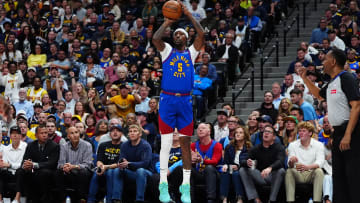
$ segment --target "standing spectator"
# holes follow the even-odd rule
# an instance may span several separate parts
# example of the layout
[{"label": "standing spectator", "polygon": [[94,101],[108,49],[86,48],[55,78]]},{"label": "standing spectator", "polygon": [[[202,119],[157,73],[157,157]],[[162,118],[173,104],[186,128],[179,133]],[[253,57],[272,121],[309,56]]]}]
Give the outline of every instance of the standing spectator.
[{"label": "standing spectator", "polygon": [[204,9],[204,8],[199,6],[199,0],[190,0],[190,6],[187,6],[187,8],[194,18],[194,19],[200,23],[202,20],[206,18],[206,13]]},{"label": "standing spectator", "polygon": [[359,87],[356,83],[355,79],[351,74],[344,71],[344,67],[346,59],[344,52],[338,49],[332,49],[326,56],[324,63],[324,70],[332,79],[329,83],[320,90],[306,78],[306,72],[303,68],[301,71],[301,75],[305,83],[309,88],[311,93],[318,99],[326,99],[328,107],[328,116],[330,124],[334,127],[332,151],[332,159],[334,192],[333,199],[334,202],[357,202],[358,198],[358,191],[355,189],[358,182],[360,182],[360,176],[357,170],[359,162],[354,160],[359,160],[359,142],[358,137],[360,124],[359,126],[360,98]]},{"label": "standing spectator", "polygon": [[[59,157],[59,153],[60,149],[59,145],[50,140],[49,139],[47,130],[45,125],[41,125],[36,128],[36,138],[38,139],[31,143],[29,143],[25,151],[21,167],[17,171],[17,183],[16,190],[17,194],[15,200],[20,201],[21,192],[25,190],[25,195],[27,198],[27,200],[31,200],[34,202],[51,202],[48,196],[51,183],[51,179],[54,175]],[[37,187],[32,186],[36,182]]]},{"label": "standing spectator", "polygon": [[232,44],[235,36],[230,33],[226,34],[225,44],[220,46],[216,49],[216,55],[215,59],[220,62],[224,62],[227,63],[227,68],[229,79],[229,84],[231,84],[231,85],[235,82],[236,76],[236,67],[238,63],[238,59],[239,53],[237,48]]},{"label": "standing spectator", "polygon": [[95,82],[96,79],[100,80],[104,80],[104,71],[101,67],[100,65],[96,64],[95,56],[92,54],[86,54],[85,57],[86,63],[76,62],[73,63],[74,67],[79,68],[79,82],[81,82],[84,86],[88,86],[92,87],[92,83]]},{"label": "standing spectator", "polygon": [[289,155],[288,164],[289,168],[286,173],[285,181],[286,191],[286,198],[287,202],[295,202],[295,193],[296,183],[313,183],[313,198],[314,202],[321,202],[322,198],[322,193],[323,181],[324,175],[322,169],[321,169],[325,161],[324,148],[323,144],[316,140],[311,138],[315,130],[314,126],[309,122],[301,122],[298,126],[299,135],[299,139],[289,144],[288,151]]},{"label": "standing spectator", "polygon": [[241,161],[240,175],[243,182],[246,187],[245,188],[246,193],[249,200],[254,200],[254,202],[259,203],[261,202],[258,193],[256,189],[255,184],[266,185],[271,185],[269,201],[272,202],[277,202],[277,198],[279,190],[283,181],[285,173],[284,167],[285,155],[285,150],[283,146],[279,143],[275,143],[276,131],[272,126],[266,126],[262,138],[262,143],[258,145],[253,147],[249,152],[249,159]]},{"label": "standing spectator", "polygon": [[125,142],[121,147],[121,152],[118,166],[113,173],[113,185],[112,200],[122,200],[123,193],[124,187],[125,177],[133,183],[135,180],[136,184],[136,201],[144,201],[145,189],[147,185],[147,178],[152,175],[151,166],[151,147],[147,141],[141,139],[141,128],[137,125],[130,125],[129,128],[129,141]]},{"label": "standing spectator", "polygon": [[9,69],[9,73],[7,75],[3,75],[3,73],[0,73],[0,84],[5,87],[4,96],[8,98],[11,103],[19,102],[20,86],[24,81],[23,75],[22,74],[20,70],[17,70],[17,66],[15,62],[10,62],[8,65]]}]

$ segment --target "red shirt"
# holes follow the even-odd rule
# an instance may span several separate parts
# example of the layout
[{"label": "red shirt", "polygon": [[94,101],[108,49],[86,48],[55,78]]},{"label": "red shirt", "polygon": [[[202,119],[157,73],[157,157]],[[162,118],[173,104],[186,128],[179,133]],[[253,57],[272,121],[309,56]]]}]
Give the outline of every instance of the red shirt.
[{"label": "red shirt", "polygon": [[[211,159],[208,159],[204,160],[204,164],[206,165],[210,165],[217,166],[222,157],[222,147],[221,143],[216,143],[213,150],[213,154]],[[201,151],[204,152],[205,152],[209,149],[211,145],[214,140],[213,140],[207,145],[201,145],[201,142],[199,146]],[[195,152],[196,144],[197,143],[192,143],[191,145],[191,149],[194,153]]]}]

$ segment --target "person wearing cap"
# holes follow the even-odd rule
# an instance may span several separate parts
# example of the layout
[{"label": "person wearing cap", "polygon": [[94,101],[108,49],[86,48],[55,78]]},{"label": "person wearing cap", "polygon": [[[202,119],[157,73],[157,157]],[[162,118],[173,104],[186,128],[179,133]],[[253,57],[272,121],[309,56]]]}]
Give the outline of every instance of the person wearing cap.
[{"label": "person wearing cap", "polygon": [[34,113],[32,117],[28,118],[29,120],[29,125],[30,129],[34,129],[33,128],[38,126],[39,124],[39,117],[40,113],[44,112],[43,111],[41,103],[35,103],[33,107],[34,107]]},{"label": "person wearing cap", "polygon": [[145,49],[140,43],[138,34],[136,30],[131,30],[130,33],[130,45],[131,43],[130,55],[132,55],[136,57],[138,61],[142,60],[142,56],[146,53],[145,50]]},{"label": "person wearing cap", "polygon": [[118,162],[118,166],[113,173],[113,188],[112,197],[113,201],[116,200],[122,200],[125,184],[131,184],[136,183],[136,202],[144,202],[145,190],[147,186],[147,178],[152,175],[152,169],[151,162],[152,152],[150,144],[145,140],[141,139],[142,133],[141,127],[135,124],[129,126],[129,134],[128,132],[129,141],[122,144],[120,156]]},{"label": "person wearing cap", "polygon": [[27,123],[28,122],[21,122],[17,124],[17,127],[18,125],[21,131],[21,140],[24,142],[28,143],[28,144],[34,141],[35,139],[36,141],[35,133],[32,133],[29,129]]},{"label": "person wearing cap", "polygon": [[17,65],[15,62],[11,62],[8,64],[9,70],[9,74],[6,75],[0,74],[0,84],[5,87],[4,94],[5,97],[9,98],[10,102],[13,103],[18,102],[19,100],[19,92],[20,86],[24,81],[23,75],[22,74],[20,70],[17,70]]},{"label": "person wearing cap", "polygon": [[294,116],[288,116],[284,118],[284,123],[285,127],[283,132],[279,132],[284,134],[280,135],[281,139],[282,137],[282,142],[286,148],[291,142],[292,142],[298,139],[298,135],[297,130],[298,121],[296,117]]},{"label": "person wearing cap", "polygon": [[58,189],[58,196],[60,201],[65,201],[65,186],[70,187],[76,190],[77,198],[81,203],[85,203],[87,198],[89,181],[91,176],[92,162],[92,147],[90,143],[80,139],[80,134],[76,127],[69,127],[67,130],[69,141],[65,144],[60,146],[60,155],[57,167],[55,178],[56,185]]},{"label": "person wearing cap", "polygon": [[[124,31],[126,35],[129,35],[130,33],[131,28],[132,28],[136,27],[136,23],[134,17],[135,19],[134,15],[133,11],[132,11],[129,9],[128,8],[125,12],[125,20],[122,21],[120,25],[120,30]],[[136,6],[138,6],[137,4]]]},{"label": "person wearing cap", "polygon": [[[160,182],[159,186],[160,194],[159,198],[161,202],[168,202],[171,200],[168,191],[167,177],[169,153],[171,148],[172,138],[172,134],[175,128],[178,128],[183,156],[183,182],[180,188],[182,202],[188,203],[191,202],[190,191],[191,160],[189,146],[193,130],[192,105],[190,93],[193,87],[194,62],[204,44],[205,37],[203,28],[184,5],[180,2],[183,10],[183,14],[190,20],[197,33],[194,43],[187,50],[186,46],[188,34],[183,28],[177,28],[173,34],[173,40],[175,45],[173,50],[171,45],[163,41],[162,38],[167,27],[171,26],[176,21],[166,18],[164,22],[154,35],[152,41],[154,45],[160,53],[163,60],[162,92],[160,96],[159,120],[159,128],[161,135],[160,168]],[[182,58],[182,60],[177,60],[177,58]]]},{"label": "person wearing cap", "polygon": [[[17,183],[16,190],[17,194],[15,200],[20,201],[20,192],[25,191],[27,201],[40,202],[51,202],[48,195],[50,191],[49,185],[51,185],[53,175],[54,175],[59,157],[60,146],[49,139],[46,127],[45,125],[41,125],[36,128],[36,135],[37,139],[33,142],[28,144],[25,153],[23,157],[22,162],[21,168],[17,169]],[[34,187],[34,183],[36,183],[36,187]]]},{"label": "person wearing cap", "polygon": [[106,115],[106,110],[104,105],[100,104],[97,104],[95,108],[96,110],[95,115],[94,113],[97,123],[100,120],[105,119],[103,120],[108,120],[107,116]]},{"label": "person wearing cap", "polygon": [[96,195],[99,187],[99,179],[106,179],[106,202],[112,202],[113,182],[114,178],[115,178],[113,174],[115,169],[118,167],[118,164],[120,153],[122,143],[123,143],[121,138],[124,137],[123,129],[121,125],[117,124],[110,127],[110,140],[106,142],[100,143],[97,152],[97,164],[96,162],[97,169],[94,173],[91,180],[89,190],[88,203],[95,203],[96,199]]},{"label": "person wearing cap", "polygon": [[317,115],[313,106],[309,103],[303,100],[303,93],[300,89],[294,88],[290,93],[292,103],[298,105],[302,110],[304,114],[304,116],[303,120],[306,121],[310,121],[314,123],[317,119]]},{"label": "person wearing cap", "polygon": [[229,115],[227,110],[222,109],[217,111],[217,123],[214,127],[214,140],[219,142],[222,138],[227,137],[229,134],[229,129],[227,123],[228,115]]},{"label": "person wearing cap", "polygon": [[264,127],[262,139],[262,143],[251,148],[249,152],[249,159],[241,161],[240,166],[240,173],[241,179],[245,187],[245,191],[248,198],[248,200],[254,200],[255,203],[261,203],[255,184],[258,185],[270,185],[269,202],[273,203],[278,202],[278,193],[283,182],[285,173],[284,167],[285,159],[285,150],[283,146],[279,143],[275,143],[275,137],[277,137],[275,129],[269,125]]},{"label": "person wearing cap", "polygon": [[31,118],[33,116],[34,112],[33,103],[27,100],[26,99],[26,89],[24,88],[20,88],[19,91],[19,101],[13,103],[16,110],[16,112],[18,112],[22,110],[25,111],[25,114],[27,118]]},{"label": "person wearing cap", "polygon": [[[264,131],[265,127],[268,126],[273,126],[273,121],[271,117],[267,115],[263,115],[257,118],[259,127],[259,131],[252,135],[251,136],[251,141],[254,147],[262,143],[262,138]],[[275,136],[275,143],[281,143],[281,142],[278,136]]]},{"label": "person wearing cap", "polygon": [[322,168],[325,161],[324,146],[323,144],[312,137],[315,132],[315,127],[311,122],[305,121],[298,124],[299,139],[289,144],[288,151],[288,167],[285,178],[286,200],[288,202],[295,202],[295,195],[296,183],[313,183],[313,201],[318,203],[322,202],[322,191],[324,174]]},{"label": "person wearing cap", "polygon": [[[4,202],[3,201],[2,197],[4,193],[4,189],[8,183],[14,183],[17,177],[16,174],[16,170],[20,168],[22,163],[22,159],[25,153],[26,147],[27,147],[27,143],[23,142],[21,139],[21,132],[19,127],[18,126],[14,126],[9,129],[10,138],[12,141],[12,143],[4,148],[2,152],[2,159],[0,163],[0,202]],[[20,195],[17,195],[18,199],[20,198]]]},{"label": "person wearing cap", "polygon": [[102,9],[103,13],[99,14],[97,22],[100,23],[104,23],[104,24],[108,23],[109,19],[109,17],[110,5],[108,3],[104,3],[102,6]]},{"label": "person wearing cap", "polygon": [[141,101],[141,99],[138,93],[136,92],[135,92],[131,95],[130,93],[129,95],[129,90],[127,86],[125,84],[121,84],[123,85],[120,85],[120,95],[115,96],[109,99],[106,103],[107,105],[110,104],[115,104],[117,109],[117,114],[119,117],[123,117],[125,119],[127,114],[136,112],[135,111],[135,105],[140,103]]}]

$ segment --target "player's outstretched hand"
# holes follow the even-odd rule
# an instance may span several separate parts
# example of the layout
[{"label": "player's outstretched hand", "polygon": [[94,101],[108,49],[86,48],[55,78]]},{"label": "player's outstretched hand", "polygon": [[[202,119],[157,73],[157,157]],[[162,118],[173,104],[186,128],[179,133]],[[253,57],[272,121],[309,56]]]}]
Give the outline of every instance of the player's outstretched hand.
[{"label": "player's outstretched hand", "polygon": [[178,0],[176,1],[181,5],[183,13],[185,16],[192,16],[192,15],[185,5],[184,5],[182,1]]}]

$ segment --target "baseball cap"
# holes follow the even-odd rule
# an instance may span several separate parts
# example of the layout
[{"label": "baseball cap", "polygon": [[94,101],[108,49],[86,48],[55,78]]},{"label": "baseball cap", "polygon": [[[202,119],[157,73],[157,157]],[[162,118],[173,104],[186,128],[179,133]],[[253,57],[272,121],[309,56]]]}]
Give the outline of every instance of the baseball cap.
[{"label": "baseball cap", "polygon": [[111,6],[107,3],[106,3],[102,5],[104,6],[102,7],[109,7]]},{"label": "baseball cap", "polygon": [[80,116],[78,115],[74,115],[72,116],[72,120],[75,119],[76,119],[81,122],[82,120]]},{"label": "baseball cap", "polygon": [[229,115],[228,111],[225,109],[221,109],[217,111],[217,115],[224,115],[228,117]]},{"label": "baseball cap", "polygon": [[38,108],[36,107],[42,108],[42,104],[40,102],[36,102],[34,105],[34,108]]},{"label": "baseball cap", "polygon": [[17,110],[16,116],[18,116],[22,114],[22,115],[26,115],[26,111],[24,110],[19,110],[18,112]]},{"label": "baseball cap", "polygon": [[27,121],[27,119],[26,115],[22,114],[19,114],[16,118],[16,120],[23,119]]},{"label": "baseball cap", "polygon": [[34,67],[28,67],[27,71],[28,69],[28,71],[32,70],[32,71],[36,72],[36,68]]},{"label": "baseball cap", "polygon": [[11,132],[15,131],[16,132],[20,134],[21,134],[21,131],[19,127],[17,126],[12,126],[11,128],[10,126],[9,132],[11,135]]},{"label": "baseball cap", "polygon": [[50,5],[49,1],[46,1],[42,4],[45,5],[49,6]]},{"label": "baseball cap", "polygon": [[96,107],[96,111],[102,111],[100,110],[105,111],[105,107],[101,104],[98,104]]},{"label": "baseball cap", "polygon": [[261,122],[270,122],[268,123],[273,124],[273,121],[270,116],[266,115],[263,115],[257,118],[257,120]]},{"label": "baseball cap", "polygon": [[142,111],[137,112],[134,114],[139,115],[147,116],[147,113]]},{"label": "baseball cap", "polygon": [[119,87],[118,86],[113,84],[111,87],[112,90],[119,90]]},{"label": "baseball cap", "polygon": [[124,131],[121,125],[119,124],[115,125],[113,125],[110,129],[111,132],[113,129],[117,129],[121,131],[123,134],[124,132]]},{"label": "baseball cap", "polygon": [[51,114],[47,116],[47,120],[48,119],[52,118],[56,120],[56,119],[55,115]]},{"label": "baseball cap", "polygon": [[121,84],[119,88],[121,89],[126,88],[127,88],[126,84]]},{"label": "baseball cap", "polygon": [[284,118],[284,121],[292,121],[296,123],[297,125],[298,123],[298,121],[296,117],[294,116],[288,116]]}]

